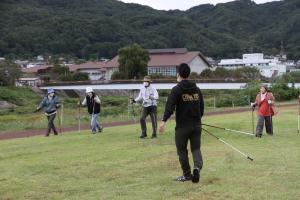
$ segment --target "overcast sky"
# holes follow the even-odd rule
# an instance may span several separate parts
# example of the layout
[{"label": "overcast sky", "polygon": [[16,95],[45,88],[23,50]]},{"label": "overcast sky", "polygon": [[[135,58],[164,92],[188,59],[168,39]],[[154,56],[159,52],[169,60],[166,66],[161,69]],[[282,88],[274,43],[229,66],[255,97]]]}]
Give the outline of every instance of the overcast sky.
[{"label": "overcast sky", "polygon": [[[186,10],[194,6],[196,6],[202,4],[207,4],[205,3],[213,4],[222,3],[231,1],[233,0],[119,0],[128,3],[136,3],[144,5],[147,5],[155,9],[162,10],[178,9],[182,10]],[[257,4],[264,3],[268,2],[275,1],[275,0],[254,0]]]}]

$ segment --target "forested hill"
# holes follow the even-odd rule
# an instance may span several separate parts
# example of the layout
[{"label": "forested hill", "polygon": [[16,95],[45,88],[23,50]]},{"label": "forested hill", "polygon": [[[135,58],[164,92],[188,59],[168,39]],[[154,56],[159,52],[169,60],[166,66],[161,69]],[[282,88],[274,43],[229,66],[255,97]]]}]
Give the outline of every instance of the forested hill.
[{"label": "forested hill", "polygon": [[171,11],[159,11],[148,7],[135,4],[127,4],[114,0],[0,0],[0,56],[19,56],[28,57],[39,54],[62,54],[75,56],[87,59],[94,56],[112,58],[117,52],[118,48],[128,45],[134,42],[138,43],[145,48],[165,48],[186,47],[190,50],[201,50],[206,56],[219,57],[240,57],[243,52],[263,52],[267,54],[278,54],[282,45],[289,58],[300,58],[300,0],[289,0],[279,1],[263,4],[256,4],[249,0],[241,0],[215,5],[201,5],[190,9],[184,12],[179,10]]}]

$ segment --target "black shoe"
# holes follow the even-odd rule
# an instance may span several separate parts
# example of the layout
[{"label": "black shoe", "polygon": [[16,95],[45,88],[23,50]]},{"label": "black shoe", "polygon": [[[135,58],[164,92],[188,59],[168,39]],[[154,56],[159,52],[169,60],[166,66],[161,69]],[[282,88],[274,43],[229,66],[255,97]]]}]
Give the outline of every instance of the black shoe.
[{"label": "black shoe", "polygon": [[139,137],[142,139],[147,137],[147,135],[143,135],[143,134]]},{"label": "black shoe", "polygon": [[103,129],[103,127],[99,127],[101,128],[98,128],[98,132],[101,133]]},{"label": "black shoe", "polygon": [[155,134],[154,133],[151,137],[152,139],[157,138],[157,135]]},{"label": "black shoe", "polygon": [[193,170],[193,174],[192,181],[194,183],[198,183],[200,178],[200,172],[198,168],[196,168]]},{"label": "black shoe", "polygon": [[184,175],[176,177],[172,180],[182,182],[188,181],[191,181],[192,180],[192,176],[185,176]]},{"label": "black shoe", "polygon": [[261,134],[257,134],[254,136],[261,138],[263,136]]}]

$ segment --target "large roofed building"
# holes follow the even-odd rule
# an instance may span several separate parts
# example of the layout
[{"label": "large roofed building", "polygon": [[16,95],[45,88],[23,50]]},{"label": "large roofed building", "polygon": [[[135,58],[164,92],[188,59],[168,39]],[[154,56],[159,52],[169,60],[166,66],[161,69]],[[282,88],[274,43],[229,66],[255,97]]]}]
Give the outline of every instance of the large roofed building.
[{"label": "large roofed building", "polygon": [[[201,73],[205,69],[211,67],[205,57],[198,51],[189,51],[185,48],[176,48],[172,49],[148,49],[150,60],[148,63],[148,67],[147,71],[149,75],[154,74],[160,74],[164,76],[176,76],[177,71],[177,67],[182,63],[187,63],[191,68],[191,72]],[[118,55],[111,60],[106,63],[106,68],[109,75],[118,70],[119,66],[118,59],[119,59]]]}]

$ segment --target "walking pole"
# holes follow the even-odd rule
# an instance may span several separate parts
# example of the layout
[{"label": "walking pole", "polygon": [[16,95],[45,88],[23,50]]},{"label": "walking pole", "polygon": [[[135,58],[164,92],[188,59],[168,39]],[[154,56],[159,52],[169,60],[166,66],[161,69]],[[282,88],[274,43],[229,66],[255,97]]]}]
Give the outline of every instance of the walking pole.
[{"label": "walking pole", "polygon": [[60,121],[61,119],[60,126],[60,135],[62,135],[62,131],[63,119],[63,113],[64,109],[63,104],[62,102],[61,108],[61,112],[60,115],[61,113]]},{"label": "walking pole", "polygon": [[300,124],[300,96],[299,94],[298,101],[298,127],[297,131],[299,134],[300,130],[299,132]]},{"label": "walking pole", "polygon": [[201,129],[203,130],[210,135],[223,143],[239,153],[251,161],[255,160],[248,155],[240,151],[240,150],[226,142],[220,138],[216,136],[210,132],[203,128]]},{"label": "walking pole", "polygon": [[224,130],[234,132],[240,133],[248,135],[255,136],[255,134],[250,133],[242,131],[231,129],[220,127],[212,125],[204,124],[202,124],[202,125],[210,127]]},{"label": "walking pole", "polygon": [[255,109],[253,106],[252,111],[252,134],[255,135],[254,130],[254,109]]},{"label": "walking pole", "polygon": [[81,102],[79,97],[78,113],[78,130],[80,133],[81,129]]}]

